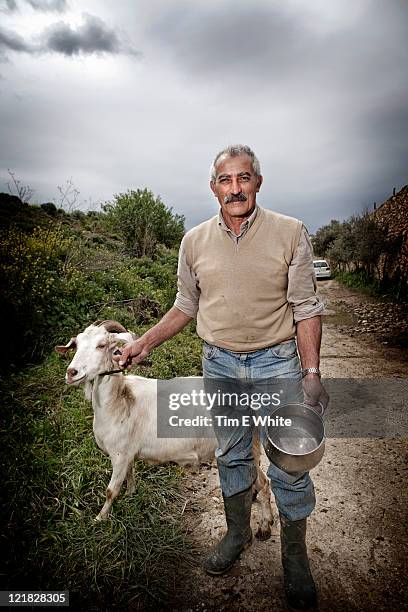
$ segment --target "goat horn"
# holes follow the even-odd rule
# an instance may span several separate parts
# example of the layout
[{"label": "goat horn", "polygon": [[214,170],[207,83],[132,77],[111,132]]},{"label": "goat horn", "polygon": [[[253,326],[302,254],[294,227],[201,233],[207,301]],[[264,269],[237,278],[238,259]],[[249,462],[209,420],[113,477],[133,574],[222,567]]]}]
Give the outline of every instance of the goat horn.
[{"label": "goat horn", "polygon": [[92,325],[99,326],[103,326],[109,332],[124,333],[128,332],[127,331],[121,324],[116,321],[112,320],[107,320],[103,321],[95,321]]}]

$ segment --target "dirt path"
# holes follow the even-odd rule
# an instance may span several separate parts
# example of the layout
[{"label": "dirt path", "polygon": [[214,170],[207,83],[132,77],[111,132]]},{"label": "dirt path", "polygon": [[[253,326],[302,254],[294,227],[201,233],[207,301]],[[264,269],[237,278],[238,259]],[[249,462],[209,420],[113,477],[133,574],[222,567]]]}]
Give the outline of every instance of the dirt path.
[{"label": "dirt path", "polygon": [[[317,507],[309,520],[308,543],[312,569],[319,592],[319,610],[324,611],[408,610],[404,596],[408,574],[407,526],[408,522],[407,465],[408,438],[332,438],[327,441],[325,457],[312,474],[317,494]],[[277,510],[273,507],[275,518],[271,539],[265,542],[255,540],[231,571],[219,578],[208,577],[200,568],[200,562],[207,549],[220,538],[225,528],[223,509],[216,468],[212,466],[201,470],[199,474],[188,474],[184,484],[186,504],[183,516],[188,532],[197,552],[191,566],[181,568],[171,609],[183,611],[230,610],[236,611],[285,610]],[[388,347],[387,340],[376,341],[373,334],[354,334],[357,317],[353,312],[376,302],[341,287],[336,281],[323,281],[318,284],[328,312],[324,320],[321,369],[325,378],[408,378],[408,359],[402,350]],[[256,530],[259,506],[256,502],[253,507],[252,524]]]}]

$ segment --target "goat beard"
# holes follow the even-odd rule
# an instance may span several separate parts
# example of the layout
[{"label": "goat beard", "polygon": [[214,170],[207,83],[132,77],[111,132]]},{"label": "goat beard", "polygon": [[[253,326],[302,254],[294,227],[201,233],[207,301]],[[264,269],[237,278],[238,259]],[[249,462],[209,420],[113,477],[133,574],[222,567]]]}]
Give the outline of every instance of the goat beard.
[{"label": "goat beard", "polygon": [[93,386],[91,382],[87,380],[86,380],[83,387],[83,390],[85,398],[86,399],[90,401],[92,400],[92,396]]}]

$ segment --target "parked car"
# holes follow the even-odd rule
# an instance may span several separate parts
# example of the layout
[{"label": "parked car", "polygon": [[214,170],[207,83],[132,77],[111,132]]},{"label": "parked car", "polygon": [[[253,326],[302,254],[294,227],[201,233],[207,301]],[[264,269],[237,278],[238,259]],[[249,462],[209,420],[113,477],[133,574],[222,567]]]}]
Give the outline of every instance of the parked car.
[{"label": "parked car", "polygon": [[331,272],[330,267],[326,260],[320,259],[322,260],[314,260],[313,262],[316,279],[327,279],[331,278]]}]

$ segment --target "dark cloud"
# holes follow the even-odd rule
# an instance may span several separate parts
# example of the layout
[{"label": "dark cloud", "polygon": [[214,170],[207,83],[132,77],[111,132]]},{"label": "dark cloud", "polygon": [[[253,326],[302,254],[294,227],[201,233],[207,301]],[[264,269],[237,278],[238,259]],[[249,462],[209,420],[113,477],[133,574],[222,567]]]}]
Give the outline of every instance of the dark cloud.
[{"label": "dark cloud", "polygon": [[107,26],[99,17],[85,14],[83,24],[75,29],[65,22],[61,21],[48,27],[40,37],[41,43],[35,45],[24,41],[20,35],[10,30],[0,29],[0,57],[6,58],[6,51],[22,52],[36,54],[42,54],[48,52],[53,52],[68,56],[73,56],[81,54],[87,55],[104,53],[113,54],[125,53],[136,56],[141,54],[121,41],[115,31]]},{"label": "dark cloud", "polygon": [[359,81],[366,82],[389,68],[394,72],[396,66],[400,67],[403,57],[408,60],[408,45],[404,44],[408,36],[408,2],[401,0],[391,3],[387,0],[377,0],[366,3],[366,8],[357,19],[335,29],[319,32],[308,26],[303,11],[285,11],[280,4],[248,4],[227,0],[222,3],[197,6],[187,3],[163,12],[155,20],[150,33],[165,47],[179,67],[200,79],[209,79],[229,87],[235,83],[243,88],[261,80],[268,89],[283,85],[291,89],[304,88],[311,89],[316,86],[347,83],[358,86]]},{"label": "dark cloud", "polygon": [[12,12],[16,10],[17,6],[16,1],[14,0],[0,0],[0,11],[6,13]]},{"label": "dark cloud", "polygon": [[23,38],[13,31],[0,28],[0,57],[5,57],[7,51],[24,52],[30,52],[31,48],[23,39]]},{"label": "dark cloud", "polygon": [[403,98],[390,99],[387,104],[378,103],[374,108],[368,109],[352,122],[350,130],[356,140],[364,141],[364,149],[370,152],[364,170],[363,184],[368,186],[366,193],[370,195],[370,200],[376,200],[375,194],[381,193],[384,188],[389,194],[394,186],[401,187],[401,182],[408,183],[408,94]]},{"label": "dark cloud", "polygon": [[[67,0],[25,0],[33,9],[37,11],[50,12],[64,12],[68,7]],[[17,10],[18,6],[16,0],[0,0],[0,7],[6,12],[13,12]],[[24,0],[21,0],[22,4],[24,4]]]},{"label": "dark cloud", "polygon": [[56,12],[64,12],[68,7],[66,0],[26,0],[31,6],[35,10],[47,12],[49,11]]},{"label": "dark cloud", "polygon": [[[237,5],[229,1],[220,5],[213,5],[206,8],[186,5],[166,12],[156,19],[152,32],[162,44],[166,45],[182,67],[198,76],[207,78],[208,74],[230,81],[230,77],[235,78],[241,74],[244,81],[251,80],[267,67],[268,72],[264,77],[285,73],[288,63],[292,71],[305,60],[305,52],[309,57],[314,45],[314,40],[299,29],[297,18],[283,15],[278,7],[257,5]],[[298,63],[292,62],[298,55]]]},{"label": "dark cloud", "polygon": [[69,56],[76,55],[82,53],[88,55],[94,53],[108,53],[115,54],[120,52],[120,45],[119,40],[114,30],[110,29],[106,25],[100,18],[86,14],[84,24],[75,29],[68,24],[61,22],[54,24],[47,29],[45,35],[45,47],[49,50]]}]

